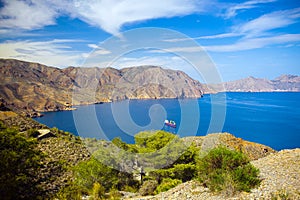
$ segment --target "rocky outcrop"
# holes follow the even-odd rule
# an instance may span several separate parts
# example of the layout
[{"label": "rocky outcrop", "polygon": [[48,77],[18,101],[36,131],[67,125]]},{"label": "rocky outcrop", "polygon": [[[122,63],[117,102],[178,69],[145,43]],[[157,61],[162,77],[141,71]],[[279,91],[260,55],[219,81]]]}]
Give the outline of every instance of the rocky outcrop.
[{"label": "rocky outcrop", "polygon": [[71,67],[64,69],[46,66],[41,64],[9,59],[0,59],[0,96],[12,109],[26,112],[32,114],[32,112],[65,110],[75,104],[90,104],[100,102],[107,102],[128,99],[145,99],[168,98],[198,98],[202,96],[202,85],[197,81],[192,79],[188,75],[181,71],[170,70],[155,66],[146,66],[126,68],[121,70],[110,68],[89,68]]},{"label": "rocky outcrop", "polygon": [[250,160],[255,160],[266,156],[272,153],[276,152],[276,151],[269,147],[264,145],[244,140],[240,138],[238,138],[229,133],[212,133],[214,134],[209,134],[205,136],[201,136],[189,137],[182,138],[185,142],[189,143],[194,142],[199,149],[203,152],[206,152],[210,150],[219,146],[224,146],[230,149],[239,151],[245,154],[249,157]]}]

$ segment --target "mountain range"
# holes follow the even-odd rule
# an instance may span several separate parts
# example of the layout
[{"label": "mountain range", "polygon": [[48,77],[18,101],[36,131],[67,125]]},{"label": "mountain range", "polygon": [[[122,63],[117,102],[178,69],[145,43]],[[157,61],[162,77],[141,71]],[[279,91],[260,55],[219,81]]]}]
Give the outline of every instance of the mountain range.
[{"label": "mountain range", "polygon": [[54,111],[70,109],[72,105],[92,104],[96,103],[117,101],[127,99],[149,99],[172,98],[199,98],[204,94],[222,92],[228,91],[233,92],[260,92],[289,91],[300,92],[300,77],[292,75],[283,75],[273,80],[263,79],[251,77],[235,81],[227,82],[220,84],[214,84],[207,85],[193,79],[183,72],[176,70],[166,69],[156,66],[148,66],[132,67],[120,69],[108,68],[98,68],[70,67],[62,69],[48,66],[40,64],[12,59],[0,59],[0,103],[15,110],[25,113],[29,113],[45,111]]},{"label": "mountain range", "polygon": [[292,75],[282,75],[272,80],[260,78],[256,78],[251,76],[250,77],[234,81],[226,82],[225,82],[221,84],[211,85],[207,85],[207,87],[214,91],[221,92],[299,92],[300,90],[300,76]]},{"label": "mountain range", "polygon": [[188,75],[181,71],[170,70],[155,66],[146,66],[125,68],[120,70],[112,68],[90,68],[70,67],[63,69],[53,67],[49,67],[38,63],[34,63],[10,59],[0,59],[0,95],[2,103],[9,107],[27,112],[38,111],[51,111],[64,110],[73,105],[91,104],[95,103],[116,101],[126,99],[148,99],[171,98],[200,98],[203,94],[203,85],[198,81],[192,79]]}]

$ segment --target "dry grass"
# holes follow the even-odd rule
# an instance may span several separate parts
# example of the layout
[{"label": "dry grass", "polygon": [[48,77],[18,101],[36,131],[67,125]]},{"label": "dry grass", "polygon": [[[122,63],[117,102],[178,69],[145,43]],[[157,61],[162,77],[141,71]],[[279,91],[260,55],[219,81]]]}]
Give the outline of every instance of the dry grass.
[{"label": "dry grass", "polygon": [[11,117],[16,117],[19,115],[15,113],[16,112],[8,111],[0,111],[0,120],[4,120]]}]

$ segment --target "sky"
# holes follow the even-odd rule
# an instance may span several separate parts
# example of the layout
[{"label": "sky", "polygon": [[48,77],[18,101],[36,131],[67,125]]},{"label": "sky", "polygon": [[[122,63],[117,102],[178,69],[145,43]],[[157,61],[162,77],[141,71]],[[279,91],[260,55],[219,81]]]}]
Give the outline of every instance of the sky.
[{"label": "sky", "polygon": [[0,58],[10,58],[41,63],[46,65],[64,68],[70,66],[90,66],[105,67],[109,66],[117,68],[144,65],[155,65],[184,71],[194,78],[201,79],[195,74],[200,73],[202,78],[210,73],[218,73],[223,81],[235,80],[251,76],[272,79],[283,74],[291,74],[300,75],[300,0],[260,0],[238,1],[204,0],[154,0],[148,1],[134,0],[3,0],[0,3]]}]

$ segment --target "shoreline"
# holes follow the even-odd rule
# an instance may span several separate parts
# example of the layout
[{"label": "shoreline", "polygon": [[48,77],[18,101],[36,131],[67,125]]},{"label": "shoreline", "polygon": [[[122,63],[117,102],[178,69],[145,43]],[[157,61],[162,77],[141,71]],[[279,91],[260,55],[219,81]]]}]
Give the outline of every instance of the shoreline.
[{"label": "shoreline", "polygon": [[47,110],[29,111],[29,114],[27,111],[26,115],[31,118],[35,118],[42,117],[45,115],[42,113],[55,112],[69,111],[73,111],[77,110],[77,107],[82,106],[86,106],[102,104],[119,102],[131,100],[138,100],[142,101],[153,100],[166,100],[171,99],[169,100],[180,99],[200,99],[207,95],[215,95],[225,93],[300,93],[300,91],[289,91],[278,90],[274,91],[247,91],[249,92],[243,91],[227,91],[212,93],[207,93],[200,96],[202,97],[191,97],[177,98],[179,97],[172,98],[168,97],[164,98],[161,97],[157,98],[131,98],[115,100],[103,101],[95,102],[91,103],[87,103],[77,104],[72,105],[72,107],[59,109],[53,110]]}]

